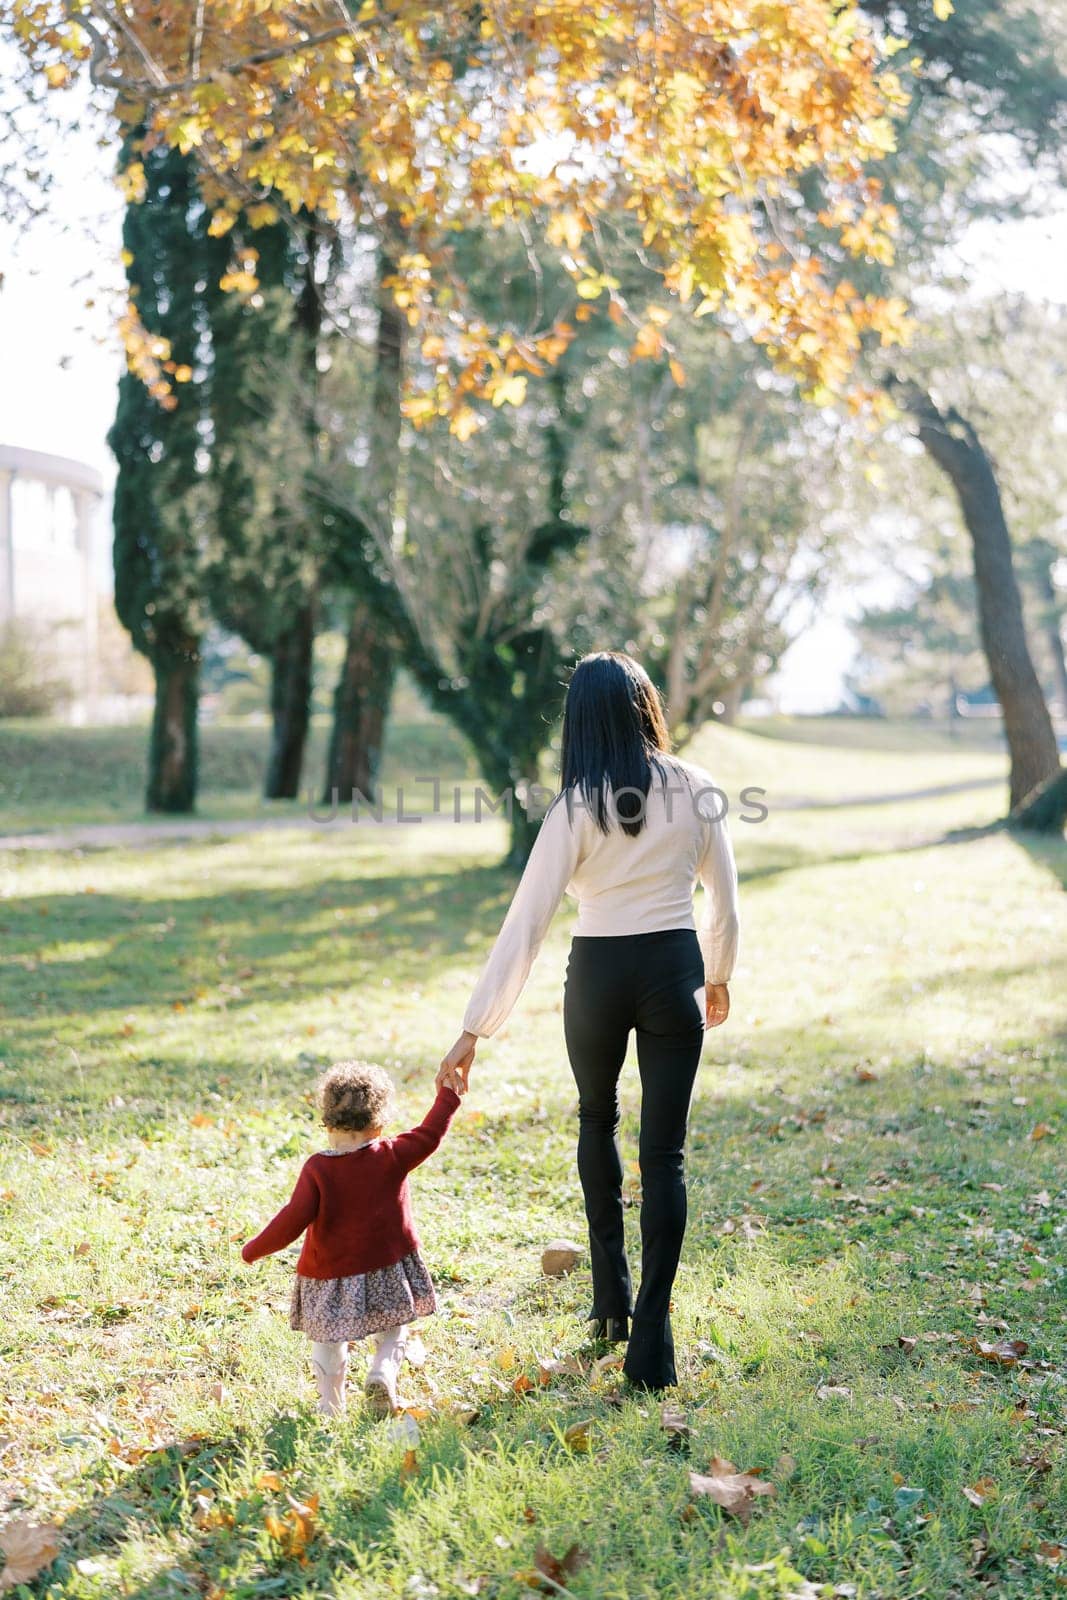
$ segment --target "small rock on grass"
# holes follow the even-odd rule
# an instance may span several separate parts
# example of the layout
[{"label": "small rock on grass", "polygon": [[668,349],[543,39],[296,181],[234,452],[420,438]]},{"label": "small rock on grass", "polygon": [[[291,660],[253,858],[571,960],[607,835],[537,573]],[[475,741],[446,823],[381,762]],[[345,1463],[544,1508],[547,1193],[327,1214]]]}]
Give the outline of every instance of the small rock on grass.
[{"label": "small rock on grass", "polygon": [[557,1239],[552,1241],[544,1248],[541,1259],[542,1273],[548,1277],[563,1276],[574,1270],[581,1260],[584,1252],[581,1246],[564,1239]]}]

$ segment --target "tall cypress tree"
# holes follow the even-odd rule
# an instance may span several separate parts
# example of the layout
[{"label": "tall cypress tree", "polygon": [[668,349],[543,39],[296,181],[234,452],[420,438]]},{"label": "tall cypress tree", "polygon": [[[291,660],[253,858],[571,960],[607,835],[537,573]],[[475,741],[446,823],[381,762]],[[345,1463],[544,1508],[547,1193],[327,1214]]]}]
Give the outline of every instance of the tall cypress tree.
[{"label": "tall cypress tree", "polygon": [[150,811],[185,812],[194,809],[197,783],[197,716],[201,640],[204,624],[201,546],[202,489],[197,455],[203,443],[202,284],[206,222],[190,158],[166,147],[137,154],[145,173],[145,197],[127,207],[123,233],[128,284],[147,333],[167,338],[178,377],[168,407],[152,395],[140,376],[128,371],[121,378],[116,416],[108,437],[119,468],[113,497],[115,607],[136,648],[149,659],[155,678],[155,701],[150,742],[146,805]]},{"label": "tall cypress tree", "polygon": [[272,740],[263,790],[269,799],[297,796],[310,715],[313,653],[322,565],[326,557],[326,535],[321,510],[307,492],[307,475],[314,461],[317,437],[315,404],[322,317],[318,279],[319,233],[313,220],[291,218],[248,232],[248,244],[256,249],[257,291],[253,301],[220,288],[220,280],[232,242],[229,235],[218,243],[206,290],[212,346],[210,390],[212,521],[207,580],[214,615],[271,662]]}]

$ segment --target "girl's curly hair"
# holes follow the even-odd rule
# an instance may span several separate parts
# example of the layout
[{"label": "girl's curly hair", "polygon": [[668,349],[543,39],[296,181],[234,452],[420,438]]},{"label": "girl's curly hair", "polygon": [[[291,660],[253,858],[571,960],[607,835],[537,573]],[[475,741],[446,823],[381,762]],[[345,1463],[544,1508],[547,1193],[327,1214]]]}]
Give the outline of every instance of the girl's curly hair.
[{"label": "girl's curly hair", "polygon": [[332,1065],[321,1078],[318,1088],[318,1103],[325,1128],[356,1132],[383,1125],[391,1107],[394,1087],[387,1073],[379,1066],[361,1060],[343,1060]]}]

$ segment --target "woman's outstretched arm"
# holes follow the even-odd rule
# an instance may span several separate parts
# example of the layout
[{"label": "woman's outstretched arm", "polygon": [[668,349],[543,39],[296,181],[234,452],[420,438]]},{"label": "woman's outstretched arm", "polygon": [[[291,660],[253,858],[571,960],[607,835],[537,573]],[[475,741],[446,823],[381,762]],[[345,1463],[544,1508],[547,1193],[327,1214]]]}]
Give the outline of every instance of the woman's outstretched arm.
[{"label": "woman's outstretched arm", "polygon": [[491,1036],[503,1025],[523,989],[554,914],[580,860],[581,807],[575,807],[572,821],[564,798],[557,798],[546,814],[494,946],[473,991],[463,1017],[463,1032],[443,1061],[438,1080],[454,1084],[453,1074],[458,1074],[464,1089],[478,1039]]}]

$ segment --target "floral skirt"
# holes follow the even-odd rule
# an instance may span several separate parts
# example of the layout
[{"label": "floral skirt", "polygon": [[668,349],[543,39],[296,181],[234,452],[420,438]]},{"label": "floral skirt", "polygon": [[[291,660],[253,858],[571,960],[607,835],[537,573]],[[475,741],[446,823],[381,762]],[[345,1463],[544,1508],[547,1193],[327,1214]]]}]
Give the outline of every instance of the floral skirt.
[{"label": "floral skirt", "polygon": [[327,1279],[316,1279],[296,1274],[291,1300],[289,1325],[317,1342],[338,1342],[356,1340],[436,1312],[436,1297],[431,1277],[417,1250],[412,1252],[395,1264],[363,1274]]}]

